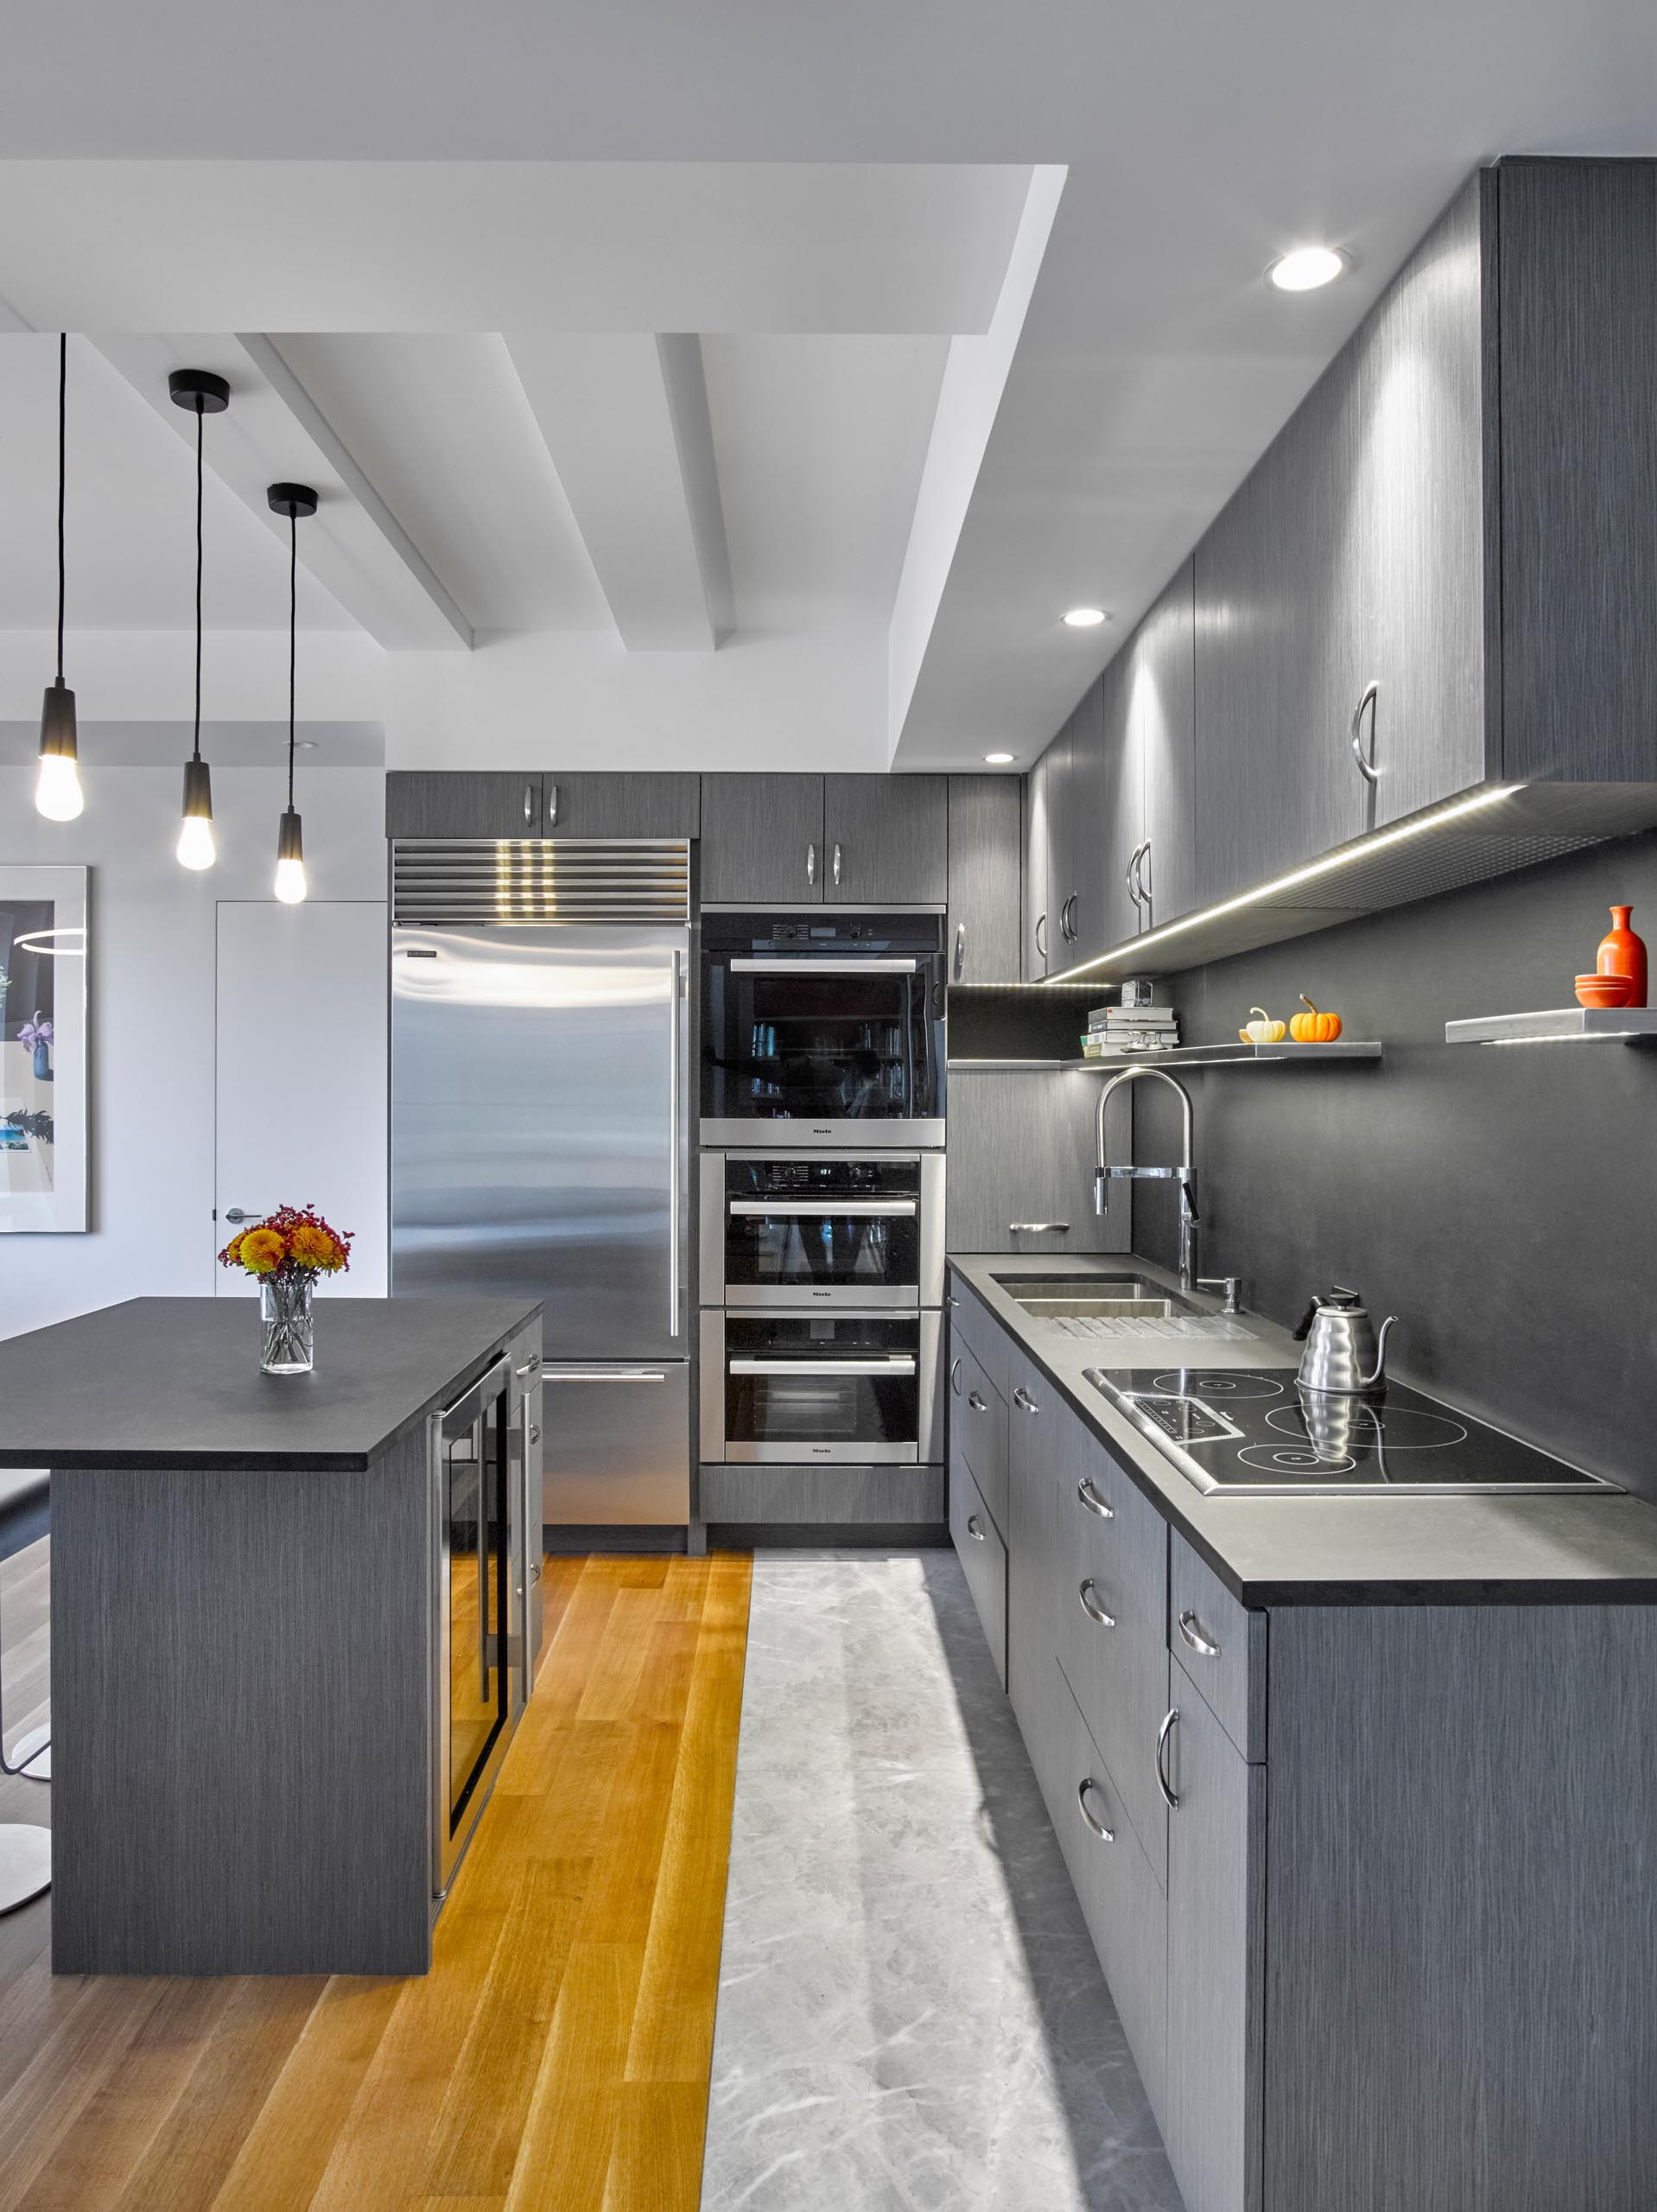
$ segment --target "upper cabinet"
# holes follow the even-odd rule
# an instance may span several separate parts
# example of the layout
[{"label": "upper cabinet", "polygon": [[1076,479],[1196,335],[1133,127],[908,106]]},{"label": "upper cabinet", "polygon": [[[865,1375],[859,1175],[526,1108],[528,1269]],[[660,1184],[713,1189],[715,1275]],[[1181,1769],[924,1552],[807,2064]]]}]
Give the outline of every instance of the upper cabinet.
[{"label": "upper cabinet", "polygon": [[490,838],[536,837],[541,834],[542,776],[502,772],[450,772],[395,771],[386,778],[386,832],[392,838]]},{"label": "upper cabinet", "polygon": [[[1070,736],[1068,724],[1046,749],[1024,780],[1023,838],[1023,911],[1021,981],[1038,982],[1047,975],[1054,941],[1048,931],[1054,856],[1051,795],[1069,760]],[[1054,957],[1051,965],[1055,973],[1062,963]]]},{"label": "upper cabinet", "polygon": [[[1229,901],[1145,961],[1155,973],[1546,858],[1562,836],[1577,842],[1657,823],[1651,703],[1657,687],[1657,162],[1518,159],[1470,179],[1295,412],[1101,681],[1101,713],[1073,715],[1032,774],[1026,818],[1026,974],[1038,976],[1115,950],[1126,971],[1135,937]],[[1431,823],[1431,861],[1401,868],[1372,835],[1483,790],[1477,813]],[[1248,895],[1339,850],[1342,865],[1298,906]],[[1048,957],[1031,957],[1041,912]]]},{"label": "upper cabinet", "polygon": [[689,839],[700,834],[701,778],[695,773],[576,772],[552,771],[542,779],[543,835],[607,839]]},{"label": "upper cabinet", "polygon": [[943,906],[949,897],[947,779],[938,775],[828,775],[823,779],[826,870],[823,894],[828,902],[864,906],[892,903]]},{"label": "upper cabinet", "polygon": [[822,899],[824,877],[823,779],[809,774],[716,774],[702,779],[702,896],[705,901],[720,904],[769,903],[805,904]]},{"label": "upper cabinet", "polygon": [[949,980],[967,986],[1017,983],[1020,979],[1020,782],[1014,776],[957,775],[948,778]]}]

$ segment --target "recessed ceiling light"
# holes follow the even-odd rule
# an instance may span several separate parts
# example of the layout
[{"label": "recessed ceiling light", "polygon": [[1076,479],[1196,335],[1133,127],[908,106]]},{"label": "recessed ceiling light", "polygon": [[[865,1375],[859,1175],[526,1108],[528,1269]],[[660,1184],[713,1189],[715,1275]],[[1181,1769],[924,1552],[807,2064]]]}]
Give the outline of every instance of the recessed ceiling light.
[{"label": "recessed ceiling light", "polygon": [[1063,614],[1063,620],[1067,626],[1083,628],[1095,626],[1104,622],[1108,618],[1104,610],[1096,607],[1083,606],[1071,608]]},{"label": "recessed ceiling light", "polygon": [[1301,292],[1324,287],[1342,276],[1349,265],[1346,256],[1337,250],[1317,245],[1293,248],[1272,263],[1266,273],[1273,287],[1288,292]]},{"label": "recessed ceiling light", "polygon": [[983,757],[987,765],[1010,765],[1014,760],[1015,756],[1010,752],[999,751],[987,753]]}]

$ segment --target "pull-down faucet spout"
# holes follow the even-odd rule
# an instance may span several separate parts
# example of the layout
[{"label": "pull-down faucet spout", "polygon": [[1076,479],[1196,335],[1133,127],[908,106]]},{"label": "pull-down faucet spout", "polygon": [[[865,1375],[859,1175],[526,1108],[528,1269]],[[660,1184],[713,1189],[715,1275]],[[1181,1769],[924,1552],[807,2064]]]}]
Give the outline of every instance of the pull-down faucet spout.
[{"label": "pull-down faucet spout", "polygon": [[[1175,1180],[1179,1185],[1178,1274],[1181,1290],[1189,1293],[1197,1287],[1198,1273],[1198,1213],[1195,1198],[1194,1121],[1192,1101],[1184,1085],[1165,1070],[1148,1064],[1125,1068],[1107,1080],[1100,1093],[1096,1117],[1095,1212],[1106,1213],[1110,1180]],[[1123,1085],[1152,1076],[1169,1085],[1180,1098],[1182,1115],[1181,1160],[1176,1167],[1149,1167],[1110,1164],[1107,1159],[1106,1116],[1110,1098]]]}]

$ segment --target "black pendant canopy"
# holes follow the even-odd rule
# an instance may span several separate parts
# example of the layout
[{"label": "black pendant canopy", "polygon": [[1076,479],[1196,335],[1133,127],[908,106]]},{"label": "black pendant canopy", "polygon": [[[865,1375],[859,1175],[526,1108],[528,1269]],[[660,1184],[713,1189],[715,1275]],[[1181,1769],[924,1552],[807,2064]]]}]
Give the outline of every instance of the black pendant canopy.
[{"label": "black pendant canopy", "polygon": [[206,416],[226,410],[231,390],[225,378],[208,370],[185,368],[169,372],[168,389],[172,403],[196,416],[196,541],[194,751],[185,767],[181,830],[176,851],[181,864],[197,870],[211,867],[216,858],[209,767],[200,753],[202,632],[203,518],[203,421]]},{"label": "black pendant canopy", "polygon": [[287,807],[280,818],[274,894],[284,903],[298,903],[307,897],[308,885],[303,862],[302,819],[294,804],[296,677],[296,519],[315,513],[319,497],[311,486],[283,481],[268,486],[267,499],[271,511],[289,519],[290,547],[289,681]]}]

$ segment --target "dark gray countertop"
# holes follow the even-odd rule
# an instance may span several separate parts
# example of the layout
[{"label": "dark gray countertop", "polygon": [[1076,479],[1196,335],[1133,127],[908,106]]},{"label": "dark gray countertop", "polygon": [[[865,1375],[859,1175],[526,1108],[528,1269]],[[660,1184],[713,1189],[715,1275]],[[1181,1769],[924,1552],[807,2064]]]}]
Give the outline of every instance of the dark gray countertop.
[{"label": "dark gray countertop", "polygon": [[260,1371],[258,1306],[251,1298],[136,1299],[0,1343],[0,1466],[127,1468],[191,1467],[352,1471],[364,1468],[485,1369],[498,1347],[541,1315],[538,1303],[511,1299],[378,1300],[321,1296],[315,1303],[315,1371],[307,1376],[268,1376]]},{"label": "dark gray countertop", "polygon": [[[1166,1361],[1170,1350],[1073,1339],[1025,1313],[991,1278],[997,1274],[1122,1274],[1128,1266],[1173,1289],[1168,1271],[1136,1258],[950,1255],[950,1267],[1231,1590],[1248,1606],[1346,1604],[1558,1603],[1657,1602],[1657,1507],[1620,1493],[1310,1498],[1204,1496],[1082,1377],[1085,1367]],[[1295,1368],[1301,1349],[1285,1330],[1254,1314],[1242,1316],[1252,1338],[1205,1338],[1198,1356],[1205,1367]],[[1218,1300],[1200,1294],[1192,1302],[1217,1315]]]}]

